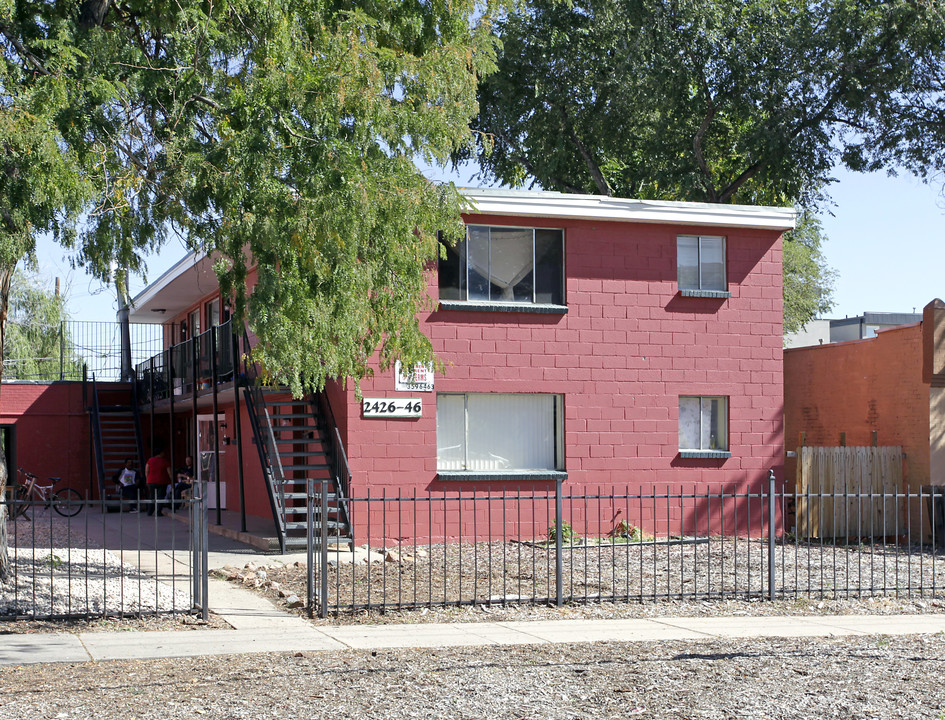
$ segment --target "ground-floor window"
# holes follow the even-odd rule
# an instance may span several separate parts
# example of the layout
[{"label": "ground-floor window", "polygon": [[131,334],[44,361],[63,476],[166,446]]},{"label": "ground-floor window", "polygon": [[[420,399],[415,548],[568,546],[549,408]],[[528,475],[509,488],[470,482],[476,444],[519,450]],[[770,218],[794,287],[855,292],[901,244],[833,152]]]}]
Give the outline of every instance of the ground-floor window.
[{"label": "ground-floor window", "polygon": [[564,466],[563,437],[563,404],[562,395],[485,393],[453,394],[441,393],[437,395],[437,469],[445,471],[491,472],[541,470],[562,470]]},{"label": "ground-floor window", "polygon": [[694,396],[679,396],[679,451],[728,451],[728,397]]}]

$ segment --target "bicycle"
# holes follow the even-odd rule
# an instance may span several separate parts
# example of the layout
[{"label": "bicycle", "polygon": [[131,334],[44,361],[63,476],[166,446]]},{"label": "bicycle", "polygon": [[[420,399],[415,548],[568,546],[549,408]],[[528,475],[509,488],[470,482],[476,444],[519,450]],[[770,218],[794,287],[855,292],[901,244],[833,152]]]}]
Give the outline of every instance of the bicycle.
[{"label": "bicycle", "polygon": [[17,472],[25,478],[26,482],[18,482],[13,491],[13,501],[11,505],[11,518],[15,519],[25,514],[31,503],[31,499],[42,503],[45,510],[50,507],[63,517],[72,517],[79,513],[83,507],[81,495],[74,488],[65,488],[53,492],[53,488],[62,480],[58,477],[48,477],[52,484],[46,485],[37,484],[38,476],[19,467]]}]

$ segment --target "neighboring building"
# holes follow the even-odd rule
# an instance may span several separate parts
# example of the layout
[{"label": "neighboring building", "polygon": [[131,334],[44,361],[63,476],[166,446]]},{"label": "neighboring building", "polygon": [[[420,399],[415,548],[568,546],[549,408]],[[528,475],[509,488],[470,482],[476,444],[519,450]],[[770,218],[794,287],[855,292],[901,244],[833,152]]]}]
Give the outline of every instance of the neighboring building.
[{"label": "neighboring building", "polygon": [[784,344],[786,348],[802,347],[875,337],[879,331],[893,327],[918,322],[923,318],[921,314],[911,313],[867,312],[860,316],[835,319],[815,319],[810,321],[796,333],[786,334]]},{"label": "neighboring building", "polygon": [[[209,259],[190,255],[143,291],[134,301],[133,321],[163,323],[168,350],[138,370],[145,417],[158,441],[170,442],[175,455],[197,454],[206,473],[219,465],[223,507],[265,517],[276,515],[289,530],[301,512],[298,499],[304,477],[330,475],[321,453],[339,460],[342,447],[351,472],[342,479],[341,493],[546,487],[558,480],[591,487],[752,486],[783,465],[781,234],[795,223],[791,209],[642,201],[554,193],[470,190],[465,193],[477,210],[464,216],[469,233],[430,276],[429,292],[441,300],[438,309],[420,316],[421,326],[449,370],[433,378],[380,373],[362,383],[363,401],[336,382],[312,402],[293,401],[284,393],[240,392],[243,381],[252,381],[253,366],[239,362],[248,345],[234,349]],[[217,385],[212,386],[208,328],[217,329]]]},{"label": "neighboring building", "polygon": [[[905,454],[904,483],[915,492],[923,485],[945,485],[945,304],[936,299],[919,315],[866,314],[860,323],[850,323],[860,334],[873,333],[866,339],[832,343],[823,346],[789,349],[784,352],[785,434],[787,447],[792,450],[802,442],[814,446],[838,446],[842,441],[849,446],[867,446],[873,444],[901,446]],[[920,320],[887,328],[876,328],[884,320],[899,320],[912,317]],[[792,477],[794,461],[786,469]]]}]

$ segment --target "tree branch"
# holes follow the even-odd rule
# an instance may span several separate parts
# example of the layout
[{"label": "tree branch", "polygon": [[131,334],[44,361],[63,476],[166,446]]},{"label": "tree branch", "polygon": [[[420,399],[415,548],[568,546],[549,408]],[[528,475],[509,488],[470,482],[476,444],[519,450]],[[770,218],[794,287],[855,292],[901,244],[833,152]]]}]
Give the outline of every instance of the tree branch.
[{"label": "tree branch", "polygon": [[510,150],[510,158],[514,161],[521,165],[530,173],[532,177],[539,181],[546,180],[552,184],[564,188],[567,192],[577,194],[585,194],[585,189],[574,185],[560,178],[553,176],[549,176],[545,178],[540,177],[535,167],[525,155],[511,139],[503,131],[499,131],[495,134]]},{"label": "tree branch", "polygon": [[610,197],[613,197],[613,190],[590,153],[573,128],[573,126],[569,119],[563,106],[556,105],[562,119],[562,124],[584,161],[600,194]]},{"label": "tree branch", "polygon": [[11,31],[8,25],[0,25],[0,31],[8,40],[22,57],[32,66],[35,71],[44,76],[47,76],[51,74],[45,67],[42,62],[19,41]]}]

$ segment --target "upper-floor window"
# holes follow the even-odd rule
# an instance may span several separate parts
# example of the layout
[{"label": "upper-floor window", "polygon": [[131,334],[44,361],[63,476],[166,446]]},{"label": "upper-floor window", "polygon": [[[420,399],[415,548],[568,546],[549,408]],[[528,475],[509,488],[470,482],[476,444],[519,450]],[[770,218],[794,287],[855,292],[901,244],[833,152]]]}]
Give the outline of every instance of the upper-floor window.
[{"label": "upper-floor window", "polygon": [[468,226],[466,238],[453,246],[446,245],[446,256],[439,261],[439,299],[470,302],[564,305],[563,229],[508,228],[479,226]]},{"label": "upper-floor window", "polygon": [[727,293],[725,238],[716,236],[692,236],[684,235],[677,238],[677,272],[679,290],[684,294],[706,294]]}]

